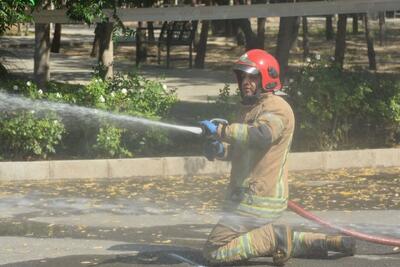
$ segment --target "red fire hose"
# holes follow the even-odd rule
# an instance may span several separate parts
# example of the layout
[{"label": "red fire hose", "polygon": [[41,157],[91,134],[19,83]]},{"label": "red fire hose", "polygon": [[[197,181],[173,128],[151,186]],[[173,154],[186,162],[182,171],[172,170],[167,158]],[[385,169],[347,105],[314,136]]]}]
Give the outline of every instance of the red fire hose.
[{"label": "red fire hose", "polygon": [[332,224],[328,222],[309,212],[302,207],[298,204],[294,202],[289,200],[288,203],[288,207],[293,211],[299,215],[305,218],[315,222],[323,226],[337,230],[344,234],[355,237],[355,238],[374,243],[384,245],[400,247],[400,239],[396,239],[384,237],[368,235],[357,231],[348,229],[338,226]]}]

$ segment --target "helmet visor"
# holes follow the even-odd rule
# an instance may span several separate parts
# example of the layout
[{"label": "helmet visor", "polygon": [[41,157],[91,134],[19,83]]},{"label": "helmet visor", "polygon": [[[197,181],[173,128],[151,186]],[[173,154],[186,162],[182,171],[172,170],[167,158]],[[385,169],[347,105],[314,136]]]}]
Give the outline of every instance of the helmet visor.
[{"label": "helmet visor", "polygon": [[247,72],[245,73],[256,75],[254,74],[259,74],[259,70],[255,67],[250,66],[242,64],[235,64],[234,68],[232,69],[235,71],[240,71]]}]

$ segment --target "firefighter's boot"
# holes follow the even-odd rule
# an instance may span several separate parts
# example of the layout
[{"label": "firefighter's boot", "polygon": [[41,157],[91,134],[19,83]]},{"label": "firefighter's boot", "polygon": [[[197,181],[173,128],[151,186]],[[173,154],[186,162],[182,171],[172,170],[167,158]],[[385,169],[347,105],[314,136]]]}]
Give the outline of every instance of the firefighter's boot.
[{"label": "firefighter's boot", "polygon": [[273,263],[278,266],[283,266],[290,258],[292,254],[293,246],[293,234],[292,230],[289,226],[281,225],[273,225],[273,228],[275,236],[275,244],[276,242],[275,250],[272,256],[273,258]]},{"label": "firefighter's boot", "polygon": [[342,236],[339,235],[335,236],[327,236],[326,240],[327,242],[327,249],[330,251],[339,252],[349,256],[353,256],[356,252],[356,243],[354,238],[350,236]]}]

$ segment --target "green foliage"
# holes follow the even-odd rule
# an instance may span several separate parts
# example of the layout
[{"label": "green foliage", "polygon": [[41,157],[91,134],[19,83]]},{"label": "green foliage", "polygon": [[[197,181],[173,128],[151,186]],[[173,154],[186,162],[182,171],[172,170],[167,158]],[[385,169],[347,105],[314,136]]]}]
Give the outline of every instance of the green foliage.
[{"label": "green foliage", "polygon": [[234,95],[231,94],[231,90],[229,85],[225,84],[223,88],[219,90],[219,94],[217,99],[216,100],[216,104],[218,107],[218,112],[222,117],[231,122],[235,121],[237,113],[237,105],[239,104],[240,98],[240,92],[236,90],[236,94]]},{"label": "green foliage", "polygon": [[219,89],[219,93],[218,98],[216,102],[222,104],[229,103],[230,95],[230,88],[228,84],[225,84],[223,88],[221,89]]},{"label": "green foliage", "polygon": [[[65,103],[94,108],[118,114],[123,114],[147,118],[153,120],[159,120],[167,116],[172,106],[177,100],[174,90],[169,90],[159,81],[147,79],[137,74],[124,75],[117,73],[112,80],[103,80],[97,77],[93,78],[87,86],[62,84],[53,82],[48,84],[45,89],[40,89],[30,81],[15,80],[1,81],[1,87],[5,88],[8,93],[22,95],[31,99]],[[87,122],[80,122],[78,117],[76,123],[65,122],[67,133],[63,138],[63,148],[66,153],[76,153],[81,157],[97,157],[101,156],[112,157],[132,156],[132,153],[141,155],[154,153],[161,148],[167,150],[169,144],[167,134],[163,129],[139,129],[133,125],[110,125],[114,122],[99,118],[93,118]],[[48,155],[44,152],[42,156],[34,154],[35,158],[44,158]],[[3,146],[10,145],[7,140]],[[3,154],[6,158],[12,155]],[[127,130],[121,127],[128,127]],[[146,145],[141,145],[144,141]]]},{"label": "green foliage", "polygon": [[105,104],[106,100],[105,98],[107,94],[107,84],[104,80],[93,78],[90,83],[81,90],[79,90],[77,94],[78,104],[84,106],[105,109],[107,108],[107,105]]},{"label": "green foliage", "polygon": [[148,117],[153,117],[166,116],[170,108],[177,100],[175,90],[168,90],[165,84],[163,84],[159,81],[146,79],[146,78],[135,73],[124,75],[120,73],[116,73],[113,79],[109,80],[103,80],[98,77],[93,79],[90,84],[86,87],[84,92],[82,92],[84,96],[90,95],[92,97],[89,102],[90,106],[103,107],[110,111],[132,115],[142,115]]},{"label": "green foliage", "polygon": [[26,12],[34,4],[34,0],[21,0],[17,1],[13,0],[2,0],[0,3],[0,35],[2,35],[6,30],[10,29],[12,25],[14,25],[19,22],[24,22],[30,20],[30,16]]},{"label": "green foliage", "polygon": [[3,155],[13,159],[24,159],[47,158],[48,155],[56,152],[55,148],[60,142],[65,131],[64,125],[62,123],[55,115],[48,114],[44,117],[37,116],[33,111],[29,112],[21,112],[16,114],[10,113],[2,113],[0,123],[0,138],[2,141],[0,146]]},{"label": "green foliage", "polygon": [[123,137],[124,142],[131,151],[135,151],[136,154],[142,156],[161,156],[170,150],[175,151],[175,145],[170,136],[160,129],[152,128],[151,127],[146,129],[142,132],[138,131],[134,132],[127,132]]},{"label": "green foliage", "polygon": [[[400,92],[395,81],[385,79],[376,74],[366,72],[350,73],[343,72],[325,60],[310,60],[310,62],[303,66],[293,78],[289,79],[288,92],[293,105],[297,122],[295,141],[295,150],[321,150],[344,149],[359,143],[357,139],[364,138],[373,144],[377,133],[374,127],[385,129],[392,128],[392,131],[397,131],[394,126],[398,125],[398,96]],[[350,140],[357,135],[356,140]],[[388,134],[381,131],[381,135]]]},{"label": "green foliage", "polygon": [[100,157],[123,158],[121,157],[132,157],[132,153],[127,150],[121,143],[121,137],[124,130],[114,127],[110,125],[106,125],[100,128],[97,137],[97,143],[92,147],[97,151],[97,155]]},{"label": "green foliage", "polygon": [[[126,6],[138,7],[143,5],[148,6],[154,5],[155,1],[148,1],[130,0],[111,1],[83,0],[69,0],[65,1],[55,0],[48,1],[38,0],[2,0],[0,3],[0,35],[1,35],[14,24],[31,20],[31,16],[27,15],[29,11],[35,9],[40,10],[41,7],[53,4],[55,8],[66,8],[66,12],[70,19],[79,21],[83,21],[88,24],[92,24],[99,19],[101,23],[109,20],[110,14],[104,12],[103,10],[109,9],[114,10],[119,7]],[[119,19],[114,12],[112,15],[118,22]]]},{"label": "green foliage", "polygon": [[105,8],[110,8],[111,6],[109,5],[110,1],[105,1],[87,0],[81,1],[83,0],[70,0],[66,2],[67,10],[67,14],[71,19],[76,20],[82,20],[88,24],[92,24],[95,19],[99,18],[105,22],[106,16],[101,9]]},{"label": "green foliage", "polygon": [[112,38],[114,42],[114,43],[118,43],[119,41],[126,40],[124,41],[131,40],[136,34],[136,30],[126,26],[121,22],[119,23],[117,23],[114,28]]},{"label": "green foliage", "polygon": [[[102,22],[109,20],[108,14],[107,14],[102,10],[109,9],[116,10],[116,8],[124,6],[132,6],[138,7],[143,5],[143,1],[135,0],[104,1],[92,0],[67,0],[66,3],[67,10],[67,14],[71,19],[76,20],[83,20],[88,24],[92,24],[96,19],[100,19]],[[144,1],[144,5],[145,3],[149,6],[153,5],[155,1],[149,0],[151,1]],[[119,20],[114,11],[112,15],[115,19]]]},{"label": "green foliage", "polygon": [[378,76],[370,82],[376,89],[372,92],[367,101],[370,103],[371,107],[370,111],[368,115],[369,119],[369,124],[378,126],[377,130],[383,133],[386,137],[386,143],[391,144],[400,143],[400,80],[393,79],[383,76],[382,77]]},{"label": "green foliage", "polygon": [[37,99],[50,100],[56,102],[60,102],[101,109],[113,112],[147,117],[155,119],[167,116],[170,109],[177,101],[177,97],[174,89],[168,89],[166,85],[159,80],[149,80],[135,73],[124,75],[120,73],[116,73],[113,79],[108,80],[104,80],[97,77],[93,78],[88,85],[84,86],[78,85],[65,85],[52,82],[48,84],[47,89],[39,89],[32,81],[12,80],[1,83],[8,93],[21,94],[32,99]]}]

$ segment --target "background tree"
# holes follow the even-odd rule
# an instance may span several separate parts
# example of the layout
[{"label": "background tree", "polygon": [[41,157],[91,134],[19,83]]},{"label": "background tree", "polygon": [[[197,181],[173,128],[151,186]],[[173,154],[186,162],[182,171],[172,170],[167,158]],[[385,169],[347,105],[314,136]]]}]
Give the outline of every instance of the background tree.
[{"label": "background tree", "polygon": [[50,23],[35,23],[35,40],[34,63],[34,77],[35,81],[39,88],[46,88],[46,83],[50,77],[50,68],[49,64],[50,54]]},{"label": "background tree", "polygon": [[380,46],[382,46],[384,45],[385,37],[385,12],[379,12],[379,36]]},{"label": "background tree", "polygon": [[375,51],[374,46],[374,42],[373,33],[371,33],[370,26],[369,18],[369,14],[364,14],[364,20],[365,34],[367,45],[367,49],[369,64],[369,69],[371,70],[375,70],[377,69]]},{"label": "background tree", "polygon": [[303,43],[303,58],[305,58],[309,56],[310,52],[309,42],[308,31],[308,21],[306,16],[303,16],[302,19],[302,25]]},{"label": "background tree", "polygon": [[96,19],[100,19],[101,22],[97,24],[97,28],[95,32],[99,47],[98,56],[100,69],[100,73],[103,78],[112,78],[113,74],[113,45],[112,41],[113,23],[108,21],[109,19],[103,10],[106,9],[113,9],[115,13],[117,7],[116,5],[121,3],[114,1],[104,1],[88,0],[84,1],[74,0],[69,0],[66,2],[67,14],[72,20],[82,20],[88,24],[92,24]]},{"label": "background tree", "polygon": [[[260,17],[258,18],[257,19],[257,43],[258,41],[257,47],[261,49],[264,49],[265,40],[265,36],[266,18],[264,17]],[[267,0],[259,0],[255,2],[257,3],[255,4],[267,4]]]},{"label": "background tree", "polygon": [[[54,28],[53,38],[51,44],[51,52],[55,53],[59,53],[60,49],[61,42],[61,38],[62,24],[60,23],[55,23]],[[65,1],[63,0],[59,0],[61,1],[56,1],[52,3],[52,9],[56,9],[63,8],[65,5]]]},{"label": "background tree", "polygon": [[[34,79],[39,88],[46,88],[46,84],[50,78],[50,23],[35,23],[35,38],[34,61]],[[52,1],[39,0],[35,4],[35,10],[44,10],[49,9],[52,5]]]},{"label": "background tree", "polygon": [[347,15],[342,13],[339,17],[337,25],[337,34],[336,38],[335,55],[335,62],[341,70],[343,67],[345,54],[346,46],[346,33],[347,19]]},{"label": "background tree", "polygon": [[352,17],[352,22],[353,34],[358,34],[359,32],[358,22],[359,20],[359,15],[360,14],[356,13],[351,15]]},{"label": "background tree", "polygon": [[[31,9],[35,4],[34,0],[22,0],[18,1],[12,0],[0,0],[0,35],[2,35],[14,25],[20,22],[25,21],[30,21],[30,16],[25,12]],[[4,75],[8,72],[0,60],[0,76]]]},{"label": "background tree", "polygon": [[[116,14],[116,9],[120,7],[141,7],[144,3],[147,7],[152,5],[157,1],[153,0],[139,1],[141,0],[106,0],[102,1],[92,0],[66,0],[67,14],[71,19],[85,22],[90,25],[97,21],[98,21],[95,31],[95,39],[93,43],[92,55],[98,54],[99,64],[101,69],[100,74],[105,78],[112,78],[113,74],[113,47],[112,34],[115,27],[121,27],[125,33],[126,29],[122,22],[119,20]],[[113,12],[112,17],[117,21],[116,25],[109,21],[109,15],[103,12],[107,9],[111,9]],[[96,53],[96,49],[98,46],[98,53]]]},{"label": "background tree", "polygon": [[333,40],[334,31],[333,28],[333,17],[332,15],[328,15],[327,17],[326,15],[326,26],[325,24],[326,30],[326,39],[329,40]]},{"label": "background tree", "polygon": [[[257,36],[253,31],[251,27],[250,19],[234,19],[233,22],[237,28],[241,30],[245,38],[245,42],[246,50],[254,49],[256,48],[260,48]],[[252,1],[242,0],[236,0],[234,1],[235,5],[244,5],[252,3],[250,2]]]},{"label": "background tree", "polygon": [[35,0],[21,0],[17,1],[13,0],[2,0],[0,3],[0,35],[4,34],[6,30],[10,29],[14,25],[15,25],[19,22],[24,21],[28,21],[31,17],[25,12],[32,8],[35,4]]},{"label": "background tree", "polygon": [[54,31],[53,36],[53,38],[51,44],[51,52],[55,53],[59,53],[60,49],[61,41],[61,35],[62,25],[59,23],[55,23]]},{"label": "background tree", "polygon": [[[196,47],[196,52],[194,68],[199,68],[201,69],[204,68],[205,59],[206,55],[207,42],[208,38],[208,34],[210,25],[210,21],[208,20],[205,20],[201,21],[201,30],[199,40]],[[204,1],[206,6],[212,5],[212,1],[210,0],[208,1]]]},{"label": "background tree", "polygon": [[281,17],[280,19],[278,36],[277,43],[276,56],[280,64],[281,72],[281,77],[284,78],[286,73],[288,69],[288,63],[289,59],[290,51],[296,39],[297,39],[300,21],[299,17]]}]

